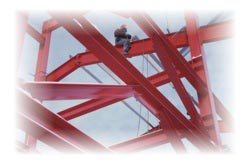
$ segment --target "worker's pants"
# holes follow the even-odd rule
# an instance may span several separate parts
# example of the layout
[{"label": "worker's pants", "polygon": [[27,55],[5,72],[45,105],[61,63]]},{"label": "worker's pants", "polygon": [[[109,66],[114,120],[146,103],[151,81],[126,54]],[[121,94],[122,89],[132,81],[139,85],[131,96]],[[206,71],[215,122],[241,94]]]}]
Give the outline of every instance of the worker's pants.
[{"label": "worker's pants", "polygon": [[128,52],[131,47],[130,43],[130,39],[122,38],[114,44],[119,45],[123,45],[123,52]]}]

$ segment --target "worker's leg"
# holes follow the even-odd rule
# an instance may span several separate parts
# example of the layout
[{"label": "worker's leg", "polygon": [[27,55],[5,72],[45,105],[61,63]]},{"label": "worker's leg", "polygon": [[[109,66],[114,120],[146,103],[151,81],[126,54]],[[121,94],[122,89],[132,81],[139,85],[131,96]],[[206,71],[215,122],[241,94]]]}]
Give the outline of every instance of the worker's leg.
[{"label": "worker's leg", "polygon": [[131,47],[130,43],[130,39],[122,39],[120,40],[116,42],[115,41],[115,45],[123,45],[123,54],[126,55],[128,54],[128,52]]},{"label": "worker's leg", "polygon": [[130,43],[130,39],[124,39],[123,48],[124,48],[124,52],[128,52],[131,47]]},{"label": "worker's leg", "polygon": [[115,42],[115,45],[124,45],[124,39],[120,39],[120,40]]}]

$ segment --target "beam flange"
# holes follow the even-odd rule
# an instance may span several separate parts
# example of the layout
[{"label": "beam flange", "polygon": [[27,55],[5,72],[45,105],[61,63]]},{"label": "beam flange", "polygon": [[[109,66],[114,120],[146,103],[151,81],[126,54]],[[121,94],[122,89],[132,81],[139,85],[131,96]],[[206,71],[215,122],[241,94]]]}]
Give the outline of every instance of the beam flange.
[{"label": "beam flange", "polygon": [[134,96],[138,87],[137,85],[115,85],[93,84],[88,84],[74,83],[42,82],[27,82],[22,85],[23,88],[30,93],[33,97],[38,99],[41,100],[57,100],[78,99],[88,99],[109,98],[126,98]]}]

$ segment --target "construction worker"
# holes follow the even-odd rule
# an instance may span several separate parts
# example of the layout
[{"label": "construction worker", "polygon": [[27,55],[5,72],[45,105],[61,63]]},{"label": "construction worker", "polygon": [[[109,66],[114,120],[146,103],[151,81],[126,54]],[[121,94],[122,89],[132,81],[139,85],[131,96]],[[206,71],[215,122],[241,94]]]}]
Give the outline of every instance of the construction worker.
[{"label": "construction worker", "polygon": [[115,45],[123,45],[123,55],[127,56],[128,55],[128,51],[129,51],[131,47],[130,43],[131,35],[129,34],[127,34],[127,28],[125,24],[122,24],[120,28],[115,30],[114,34],[115,38]]}]

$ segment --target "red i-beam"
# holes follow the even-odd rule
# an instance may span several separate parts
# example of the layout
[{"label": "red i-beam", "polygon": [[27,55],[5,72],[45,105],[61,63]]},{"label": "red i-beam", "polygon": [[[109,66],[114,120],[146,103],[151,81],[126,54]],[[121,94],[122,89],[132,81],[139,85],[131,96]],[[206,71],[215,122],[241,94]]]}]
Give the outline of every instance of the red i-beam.
[{"label": "red i-beam", "polygon": [[219,130],[218,122],[216,118],[216,113],[214,99],[212,94],[211,87],[209,80],[208,72],[206,64],[206,59],[198,31],[198,27],[199,28],[196,16],[194,13],[189,12],[185,14],[187,29],[188,40],[190,48],[191,56],[193,58],[195,58],[201,56],[202,58],[203,69],[198,74],[201,79],[206,83],[207,89],[207,93],[205,94],[201,94],[200,92],[196,92],[198,93],[199,104],[201,117],[210,117],[212,118],[208,121],[204,121],[205,125],[211,125],[213,129],[213,130],[208,131],[210,132],[209,134],[211,138],[216,144],[217,146],[221,147],[221,141],[220,137]]},{"label": "red i-beam", "polygon": [[[216,96],[211,92],[204,55],[202,48],[202,43],[225,39],[232,36],[231,30],[226,30],[231,28],[231,22],[225,22],[206,26],[199,28],[193,14],[186,14],[187,30],[181,32],[165,35],[149,16],[143,12],[136,15],[130,15],[135,21],[150,38],[133,42],[130,57],[141,55],[144,48],[144,53],[149,53],[156,52],[165,70],[148,78],[146,78],[131,64],[121,55],[121,48],[112,46],[81,14],[72,15],[68,14],[64,14],[60,15],[51,13],[53,18],[45,22],[41,34],[27,24],[26,31],[40,43],[36,70],[35,81],[58,81],[72,72],[81,66],[102,62],[127,84],[125,86],[81,84],[54,82],[35,82],[22,84],[20,87],[29,92],[33,98],[24,95],[19,93],[21,99],[22,109],[18,113],[18,117],[30,127],[21,124],[21,128],[27,132],[26,140],[35,143],[37,138],[56,148],[61,150],[66,149],[84,152],[91,152],[95,151],[107,152],[111,149],[119,152],[136,151],[170,142],[177,152],[181,152],[185,151],[185,147],[181,140],[182,138],[186,138],[193,144],[202,151],[207,150],[213,150],[221,145],[219,134],[229,130],[228,124],[232,119],[230,114]],[[95,141],[76,129],[65,121],[120,101],[131,96],[135,97],[142,103],[161,121],[161,125],[157,127],[158,131],[152,130],[148,133],[142,136],[129,141],[112,146],[108,149],[99,144]],[[88,48],[89,52],[78,54],[62,65],[47,75],[47,66],[51,36],[51,32],[61,26],[63,27],[81,43]],[[46,100],[59,100],[85,98],[93,99],[65,110],[55,115],[49,111],[37,102],[34,102],[34,98],[41,101]],[[165,84],[170,82],[173,83],[180,98],[190,115],[192,120],[189,120],[164,96],[155,87]],[[200,113],[197,112],[192,101],[179,78],[185,77],[194,87],[198,93]],[[185,46],[190,46],[192,60],[187,62],[176,49]],[[32,110],[25,102],[32,105],[37,110]],[[217,113],[222,119],[219,123],[216,117]],[[81,142],[84,137],[87,142]],[[67,128],[71,129],[68,134]]]}]

